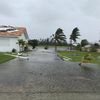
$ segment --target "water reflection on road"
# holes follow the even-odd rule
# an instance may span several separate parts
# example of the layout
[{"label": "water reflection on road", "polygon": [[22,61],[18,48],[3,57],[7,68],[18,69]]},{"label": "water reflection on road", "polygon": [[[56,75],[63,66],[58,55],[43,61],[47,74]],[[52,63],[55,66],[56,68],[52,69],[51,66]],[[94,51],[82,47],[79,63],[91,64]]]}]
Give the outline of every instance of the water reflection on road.
[{"label": "water reflection on road", "polygon": [[11,91],[15,91],[20,92],[18,91],[29,92],[58,92],[75,91],[100,91],[100,69],[98,65],[92,64],[91,64],[87,67],[83,67],[81,68],[78,64],[78,63],[67,62],[63,61],[58,57],[57,56],[53,49],[45,50],[40,48],[36,50],[33,50],[29,55],[29,60],[19,60],[18,58],[4,64],[1,64],[0,67],[0,92],[4,91],[7,92]]}]

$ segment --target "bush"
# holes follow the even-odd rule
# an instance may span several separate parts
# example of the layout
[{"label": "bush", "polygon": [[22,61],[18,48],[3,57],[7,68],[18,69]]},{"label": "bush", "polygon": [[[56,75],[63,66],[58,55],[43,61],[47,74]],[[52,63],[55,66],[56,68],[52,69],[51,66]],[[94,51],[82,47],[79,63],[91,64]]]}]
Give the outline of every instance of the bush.
[{"label": "bush", "polygon": [[48,46],[45,46],[44,49],[48,49]]},{"label": "bush", "polygon": [[97,48],[93,45],[91,48],[91,52],[97,52]]},{"label": "bush", "polygon": [[17,51],[14,47],[12,50],[12,53],[16,53]]},{"label": "bush", "polygon": [[28,46],[25,46],[24,48],[24,52],[28,52],[29,51]]}]

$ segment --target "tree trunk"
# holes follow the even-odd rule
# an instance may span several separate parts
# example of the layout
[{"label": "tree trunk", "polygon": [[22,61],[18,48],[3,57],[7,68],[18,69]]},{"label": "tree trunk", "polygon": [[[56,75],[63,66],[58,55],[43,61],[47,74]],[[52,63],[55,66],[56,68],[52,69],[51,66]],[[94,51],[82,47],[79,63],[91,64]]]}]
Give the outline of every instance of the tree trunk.
[{"label": "tree trunk", "polygon": [[56,40],[55,41],[55,53],[57,51],[57,47]]},{"label": "tree trunk", "polygon": [[70,38],[70,52],[72,49],[72,40]]},{"label": "tree trunk", "polygon": [[21,45],[19,45],[19,52],[21,52],[22,48],[21,50]]},{"label": "tree trunk", "polygon": [[57,45],[55,45],[55,53],[57,50]]}]

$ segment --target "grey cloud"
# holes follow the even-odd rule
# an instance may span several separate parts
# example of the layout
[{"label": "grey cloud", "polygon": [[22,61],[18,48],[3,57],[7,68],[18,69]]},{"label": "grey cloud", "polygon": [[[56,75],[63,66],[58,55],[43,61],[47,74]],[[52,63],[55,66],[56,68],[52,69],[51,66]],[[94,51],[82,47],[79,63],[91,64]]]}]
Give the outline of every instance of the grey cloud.
[{"label": "grey cloud", "polygon": [[[87,39],[89,35],[92,34],[90,39],[91,40],[93,40],[94,36],[94,33],[99,33],[98,32],[100,31],[99,28],[99,22],[100,20],[99,20],[92,16],[89,16],[89,13],[84,10],[89,7],[87,7],[87,6],[89,2],[88,0],[81,0],[83,1],[78,0],[74,1],[75,0],[66,0],[68,1],[64,0],[59,1],[53,0],[44,0],[40,1],[38,0],[38,1],[32,4],[30,8],[31,8],[30,12],[31,18],[34,24],[33,23],[34,27],[33,25],[33,31],[39,33],[39,34],[43,33],[43,34],[47,33],[49,34],[44,36],[48,36],[55,31],[57,27],[61,27],[64,28],[65,34],[68,35],[69,35],[74,27],[78,26],[81,30],[82,37],[85,38],[87,37]],[[34,34],[34,37],[40,37],[44,35],[42,35],[37,36],[37,34]],[[88,25],[85,24],[88,23],[92,23]],[[90,30],[93,29],[93,25],[94,26],[94,30]],[[96,39],[97,39],[98,34],[97,34]],[[39,4],[37,3],[40,2]],[[92,9],[92,6],[91,7]]]},{"label": "grey cloud", "polygon": [[[77,26],[78,28],[79,26],[82,36],[82,38],[87,38],[91,41],[95,40],[98,39],[98,33],[100,32],[99,28],[100,24],[100,20],[99,15],[100,15],[99,10],[100,10],[99,5],[99,0],[57,0],[18,0],[2,0],[4,1],[0,2],[0,22],[3,24],[9,24],[17,26],[25,26],[27,29],[30,36],[30,37],[39,38],[44,37],[44,38],[48,37],[53,33],[55,32],[58,27],[59,27],[63,28],[66,35],[69,36],[73,28]],[[94,33],[96,39],[94,40]],[[91,37],[88,36],[92,35],[91,36]]]},{"label": "grey cloud", "polygon": [[87,14],[89,16],[100,17],[100,1],[98,0],[94,0],[90,1],[92,0],[87,0],[87,1],[83,7],[83,12]]},{"label": "grey cloud", "polygon": [[10,1],[3,0],[5,1],[0,1],[0,15],[6,16],[7,17],[15,15],[14,14],[13,9],[9,4],[8,2]]}]

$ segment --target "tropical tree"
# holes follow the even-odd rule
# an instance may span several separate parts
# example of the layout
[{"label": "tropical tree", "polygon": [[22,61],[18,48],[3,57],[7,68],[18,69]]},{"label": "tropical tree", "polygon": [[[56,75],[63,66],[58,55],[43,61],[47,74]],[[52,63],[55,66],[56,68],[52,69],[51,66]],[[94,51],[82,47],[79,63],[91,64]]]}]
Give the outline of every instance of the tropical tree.
[{"label": "tropical tree", "polygon": [[33,50],[37,45],[38,47],[38,40],[34,39],[32,40],[28,40],[28,43],[31,47],[32,45]]},{"label": "tropical tree", "polygon": [[79,42],[76,47],[76,51],[77,50],[81,51],[81,44]]},{"label": "tropical tree", "polygon": [[18,39],[17,45],[18,43],[19,45],[20,52],[23,51],[24,51],[24,47],[26,46],[26,41],[25,41],[22,39]]},{"label": "tropical tree", "polygon": [[77,28],[74,28],[70,36],[70,49],[72,49],[73,42],[76,43],[79,36],[80,36],[79,31],[80,30],[76,27]]},{"label": "tropical tree", "polygon": [[94,43],[95,48],[99,48],[100,47],[99,43]]},{"label": "tropical tree", "polygon": [[88,40],[87,39],[83,39],[81,42],[81,46],[84,47],[84,46],[89,44]]},{"label": "tropical tree", "polygon": [[66,37],[63,32],[64,31],[60,28],[58,28],[56,32],[54,32],[56,33],[51,36],[52,37],[52,41],[54,41],[55,47],[55,51],[57,51],[57,44],[59,44],[66,41]]},{"label": "tropical tree", "polygon": [[45,38],[45,47],[43,48],[48,49],[50,42],[48,37],[46,40]]}]

